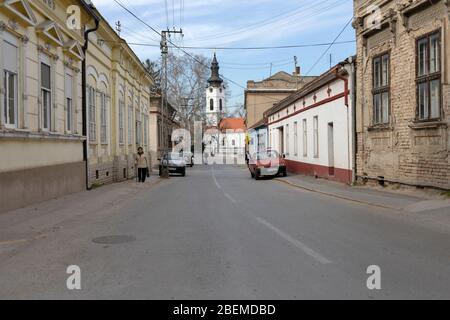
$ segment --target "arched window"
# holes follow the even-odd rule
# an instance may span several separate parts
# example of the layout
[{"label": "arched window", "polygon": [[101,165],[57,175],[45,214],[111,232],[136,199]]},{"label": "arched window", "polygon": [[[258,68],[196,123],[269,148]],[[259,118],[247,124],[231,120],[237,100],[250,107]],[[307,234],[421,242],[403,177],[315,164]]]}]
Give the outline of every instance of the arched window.
[{"label": "arched window", "polygon": [[220,107],[220,111],[224,110],[223,109],[223,103],[221,98],[219,102],[220,106],[218,107]]},{"label": "arched window", "polygon": [[210,99],[210,110],[213,111],[214,109],[214,103],[213,99]]}]

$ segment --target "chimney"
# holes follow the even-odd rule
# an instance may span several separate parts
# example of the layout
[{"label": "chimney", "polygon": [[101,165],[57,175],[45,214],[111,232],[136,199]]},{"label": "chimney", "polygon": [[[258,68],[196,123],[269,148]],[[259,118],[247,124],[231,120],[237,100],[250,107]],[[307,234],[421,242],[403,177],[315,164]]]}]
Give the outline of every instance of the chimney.
[{"label": "chimney", "polygon": [[295,74],[296,76],[300,76],[300,72],[301,72],[300,66],[297,66],[295,70]]}]

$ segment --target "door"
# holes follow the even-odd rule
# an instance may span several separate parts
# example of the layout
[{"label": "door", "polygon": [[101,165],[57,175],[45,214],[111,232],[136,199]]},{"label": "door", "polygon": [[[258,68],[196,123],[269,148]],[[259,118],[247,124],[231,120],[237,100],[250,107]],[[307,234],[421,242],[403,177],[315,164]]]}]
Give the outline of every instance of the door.
[{"label": "door", "polygon": [[335,172],[335,168],[334,151],[334,127],[333,123],[329,123],[328,126],[328,149],[329,169],[329,174],[330,176],[334,176]]},{"label": "door", "polygon": [[279,140],[278,147],[278,153],[282,155],[284,154],[284,127],[280,127],[279,129],[278,127],[278,136]]}]

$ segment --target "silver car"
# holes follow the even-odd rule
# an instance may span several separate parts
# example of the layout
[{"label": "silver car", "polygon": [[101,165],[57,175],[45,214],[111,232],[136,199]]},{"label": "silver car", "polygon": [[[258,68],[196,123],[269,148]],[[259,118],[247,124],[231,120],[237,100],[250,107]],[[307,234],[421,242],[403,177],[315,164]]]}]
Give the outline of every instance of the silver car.
[{"label": "silver car", "polygon": [[162,161],[160,158],[159,173],[160,177],[162,174],[162,170],[163,166],[167,166],[169,173],[177,173],[184,177],[186,174],[186,162],[183,156],[178,153],[168,153],[163,156]]}]

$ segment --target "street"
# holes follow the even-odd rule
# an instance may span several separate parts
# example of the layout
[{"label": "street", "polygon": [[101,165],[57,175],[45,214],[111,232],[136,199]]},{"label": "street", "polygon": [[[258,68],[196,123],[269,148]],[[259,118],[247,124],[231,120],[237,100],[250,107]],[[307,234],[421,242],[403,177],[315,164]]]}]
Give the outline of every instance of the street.
[{"label": "street", "polygon": [[[397,211],[339,199],[292,187],[275,180],[253,181],[246,167],[240,166],[197,166],[188,170],[186,178],[175,176],[166,181],[155,177],[143,187],[131,182],[106,186],[89,192],[84,192],[0,215],[0,299],[289,299],[450,299],[450,229],[423,222],[414,216]],[[79,266],[81,271],[81,290],[68,290],[66,268],[71,265]],[[372,265],[379,266],[381,271],[381,290],[368,290],[366,269]]]}]

